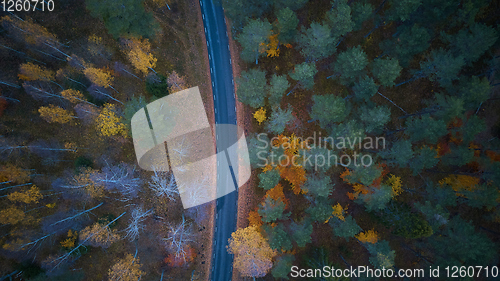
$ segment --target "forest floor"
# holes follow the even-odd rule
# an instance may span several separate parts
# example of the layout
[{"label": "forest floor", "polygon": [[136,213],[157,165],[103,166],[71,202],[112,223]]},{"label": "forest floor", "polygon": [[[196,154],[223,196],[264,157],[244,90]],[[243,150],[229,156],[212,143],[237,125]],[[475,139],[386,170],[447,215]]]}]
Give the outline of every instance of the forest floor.
[{"label": "forest floor", "polygon": [[[164,29],[169,28],[165,35],[159,48],[162,53],[162,57],[165,61],[164,66],[168,72],[170,67],[178,72],[181,76],[185,76],[190,87],[194,87],[198,86],[207,115],[209,124],[214,124],[215,120],[212,87],[211,83],[209,62],[201,10],[198,1],[194,0],[189,0],[181,4],[177,3],[171,6],[171,11],[164,9],[165,14],[160,16],[156,12],[156,18],[165,25]],[[201,232],[196,246],[198,249],[197,257],[193,262],[187,271],[183,272],[182,276],[175,276],[185,281],[193,273],[197,276],[197,280],[209,280],[210,276],[212,259],[212,246],[214,231],[213,225],[214,223],[215,202],[211,202],[203,206],[196,207],[205,212],[204,219],[199,226]],[[173,18],[169,12],[173,12]],[[169,275],[172,279],[174,276]],[[199,245],[203,245],[200,249]]]}]

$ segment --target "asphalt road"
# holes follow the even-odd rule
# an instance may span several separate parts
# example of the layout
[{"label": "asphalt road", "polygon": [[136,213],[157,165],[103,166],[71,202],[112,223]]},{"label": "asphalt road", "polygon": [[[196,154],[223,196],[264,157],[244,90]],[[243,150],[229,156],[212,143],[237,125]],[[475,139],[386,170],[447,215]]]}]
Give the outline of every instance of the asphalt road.
[{"label": "asphalt road", "polygon": [[[209,56],[216,124],[232,124],[236,125],[236,112],[234,86],[229,48],[228,38],[223,10],[220,3],[215,3],[211,0],[200,0],[201,7],[206,39]],[[216,281],[227,281],[231,280],[232,272],[233,256],[228,253],[226,247],[232,232],[236,231],[237,205],[237,190],[227,195],[217,199],[217,203],[215,219],[215,226],[212,265],[211,280]],[[217,140],[223,138],[236,139],[236,136],[220,135],[216,129]]]}]

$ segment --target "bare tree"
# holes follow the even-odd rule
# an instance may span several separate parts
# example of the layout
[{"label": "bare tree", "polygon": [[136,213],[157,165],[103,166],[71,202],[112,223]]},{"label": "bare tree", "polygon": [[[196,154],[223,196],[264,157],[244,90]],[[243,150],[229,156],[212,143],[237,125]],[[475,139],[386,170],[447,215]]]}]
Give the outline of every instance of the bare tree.
[{"label": "bare tree", "polygon": [[139,232],[144,229],[145,223],[144,225],[144,220],[151,214],[153,213],[152,210],[143,211],[142,207],[137,207],[132,211],[131,215],[131,219],[129,221],[129,225],[125,229],[126,235],[123,237],[129,239],[129,241],[134,241],[139,236]]},{"label": "bare tree", "polygon": [[152,168],[154,173],[151,177],[151,181],[149,183],[149,188],[153,190],[158,197],[166,197],[171,200],[176,200],[176,196],[179,194],[173,173],[168,173],[160,171],[155,167]]},{"label": "bare tree", "polygon": [[205,177],[200,177],[195,180],[188,183],[184,184],[179,188],[183,194],[182,199],[185,206],[196,206],[202,204],[215,198],[215,191],[216,193],[215,187],[211,185],[208,181],[208,176],[203,176]]},{"label": "bare tree", "polygon": [[102,172],[97,174],[93,176],[93,181],[99,184],[103,184],[107,190],[113,190],[118,192],[127,197],[136,197],[140,186],[141,186],[142,182],[140,178],[135,176],[135,166],[127,164],[120,164],[114,166],[108,165],[102,168]]},{"label": "bare tree", "polygon": [[169,247],[173,252],[176,257],[180,257],[185,258],[187,253],[185,250],[189,242],[193,242],[193,236],[190,226],[186,221],[183,215],[182,217],[182,222],[177,225],[169,225],[168,237],[163,239],[169,243]]}]

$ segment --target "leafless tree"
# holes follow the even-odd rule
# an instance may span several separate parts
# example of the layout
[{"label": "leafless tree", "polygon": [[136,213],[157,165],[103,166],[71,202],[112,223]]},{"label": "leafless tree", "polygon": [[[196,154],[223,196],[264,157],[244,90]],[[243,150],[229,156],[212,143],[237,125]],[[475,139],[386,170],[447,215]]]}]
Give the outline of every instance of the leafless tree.
[{"label": "leafless tree", "polygon": [[130,221],[129,219],[129,224],[125,230],[126,234],[124,237],[129,239],[129,241],[133,241],[139,236],[139,232],[144,229],[145,223],[144,225],[144,220],[151,214],[153,213],[151,209],[146,211],[141,208],[143,207],[137,207],[132,211]]},{"label": "leafless tree", "polygon": [[194,236],[191,230],[190,224],[185,220],[184,216],[182,216],[182,222],[177,225],[170,225],[169,227],[168,236],[164,240],[168,242],[169,247],[173,252],[176,257],[180,257],[185,258],[186,254],[187,254],[185,250],[188,243],[194,241]]},{"label": "leafless tree", "polygon": [[215,199],[215,194],[210,194],[216,192],[215,188],[210,185],[208,181],[208,177],[206,176],[204,177],[200,177],[193,181],[189,183],[184,184],[180,189],[183,193],[182,197],[184,202],[183,202],[185,206],[194,206],[202,204],[208,201],[211,199]]},{"label": "leafless tree", "polygon": [[155,167],[153,169],[154,174],[151,176],[151,180],[149,183],[149,187],[155,192],[156,196],[161,197],[166,197],[171,200],[176,200],[176,196],[179,194],[173,173],[168,173],[160,171]]}]

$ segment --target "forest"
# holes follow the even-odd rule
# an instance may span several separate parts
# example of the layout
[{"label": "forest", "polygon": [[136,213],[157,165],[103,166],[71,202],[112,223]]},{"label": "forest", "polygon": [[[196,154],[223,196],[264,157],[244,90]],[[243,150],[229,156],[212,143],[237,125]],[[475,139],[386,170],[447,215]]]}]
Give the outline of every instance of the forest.
[{"label": "forest", "polygon": [[[499,25],[500,2],[481,0],[213,0],[224,8],[230,40],[239,125],[245,129],[252,173],[249,183],[238,191],[248,197],[238,201],[238,224],[227,243],[227,252],[233,255],[233,280],[496,280],[499,274],[500,212]],[[146,171],[138,167],[130,126],[132,116],[147,104],[173,93],[198,85],[210,123],[215,121],[209,61],[199,0],[50,0],[52,11],[34,7],[33,11],[0,11],[0,280],[210,280],[215,202],[183,210],[174,173],[160,170]],[[395,273],[391,276],[333,276],[310,275],[297,277],[298,270],[333,268],[343,269],[362,266]]]},{"label": "forest", "polygon": [[[241,73],[235,80],[238,100],[244,104],[251,134],[248,141],[253,174],[249,190],[253,197],[248,206],[239,206],[245,220],[229,240],[229,251],[235,255],[236,280],[451,280],[494,280],[499,262],[500,210],[500,132],[498,84],[499,46],[499,5],[498,1],[400,0],[273,0],[221,0],[239,53]],[[344,276],[298,275],[298,269],[323,269],[324,266],[340,268],[367,266],[373,269],[392,269],[394,278],[367,275],[350,278]],[[397,277],[399,269],[425,269],[425,276]],[[429,276],[429,268],[438,268],[441,274]]]},{"label": "forest", "polygon": [[204,99],[211,101],[206,70],[201,16],[198,1],[129,0],[119,1],[55,1],[52,11],[37,9],[30,11],[1,12],[0,21],[0,268],[0,280],[207,280],[210,250],[213,207],[209,204],[183,210],[176,182],[171,172],[159,170],[145,171],[138,167],[131,134],[130,121],[133,115],[147,104],[168,94],[199,85]]}]

